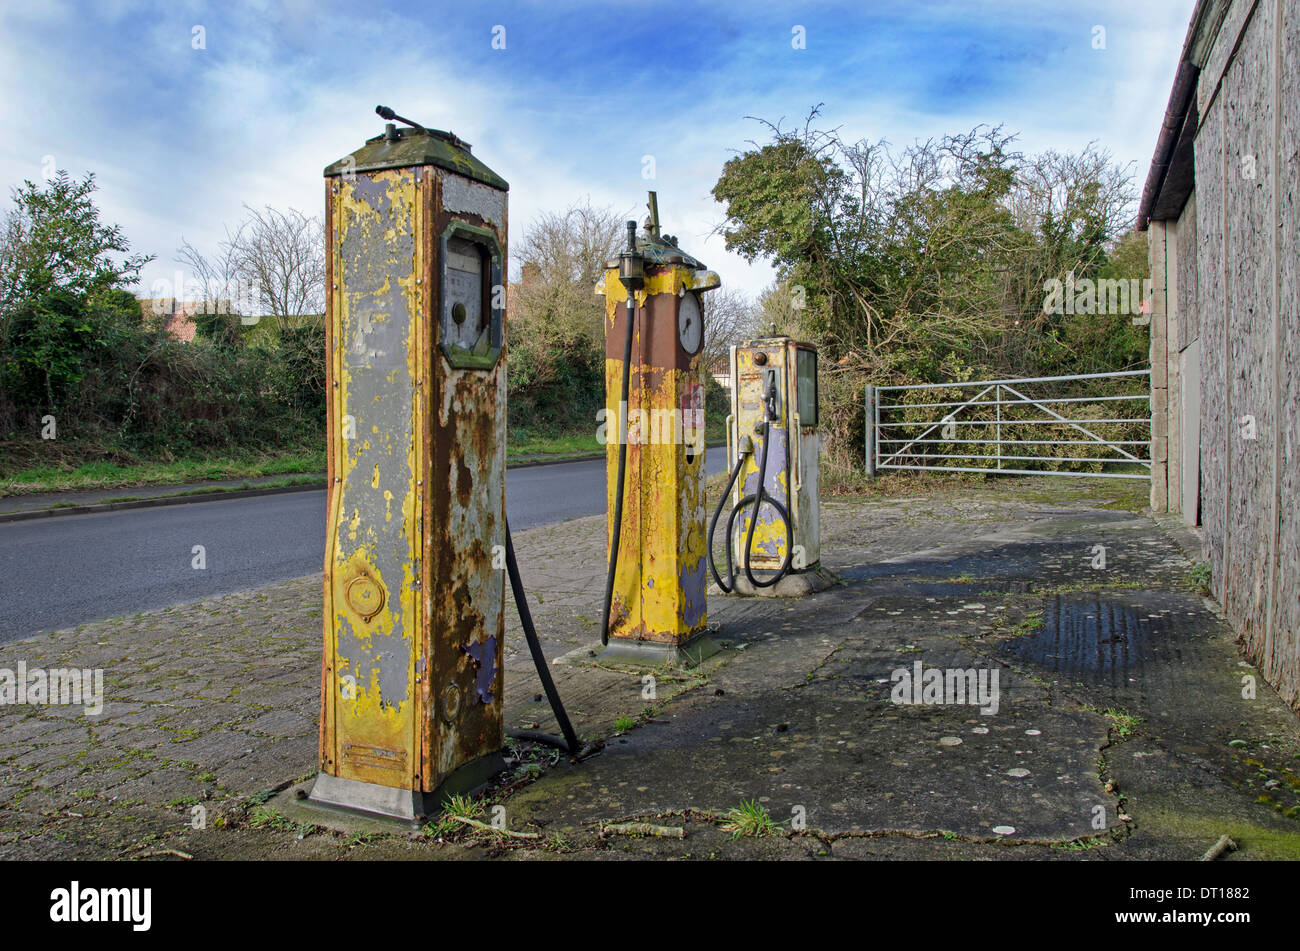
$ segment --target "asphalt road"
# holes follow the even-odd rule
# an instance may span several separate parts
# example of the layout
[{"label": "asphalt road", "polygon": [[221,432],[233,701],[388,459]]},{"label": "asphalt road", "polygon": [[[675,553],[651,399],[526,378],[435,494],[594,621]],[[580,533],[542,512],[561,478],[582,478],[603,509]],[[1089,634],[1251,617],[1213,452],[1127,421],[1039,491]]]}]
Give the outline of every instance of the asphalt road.
[{"label": "asphalt road", "polygon": [[[323,560],[325,532],[325,495],[323,490],[0,523],[0,643],[93,620],[126,615],[320,572]],[[507,476],[507,513],[513,532],[604,511],[604,461],[590,461],[512,469]],[[706,454],[709,475],[725,469],[725,449],[714,448]],[[203,546],[204,570],[194,568],[196,545]]]}]

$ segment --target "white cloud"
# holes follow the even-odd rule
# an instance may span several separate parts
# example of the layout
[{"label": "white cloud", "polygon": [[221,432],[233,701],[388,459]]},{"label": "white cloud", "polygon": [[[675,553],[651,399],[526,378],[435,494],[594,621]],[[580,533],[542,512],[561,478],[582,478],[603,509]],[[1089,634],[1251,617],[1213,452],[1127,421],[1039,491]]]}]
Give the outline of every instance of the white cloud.
[{"label": "white cloud", "polygon": [[[1082,46],[1069,52],[1075,81],[1058,88],[1024,88],[958,109],[921,111],[890,89],[842,94],[847,77],[836,62],[814,60],[818,35],[812,33],[804,77],[765,86],[743,47],[725,64],[725,83],[712,76],[685,109],[617,100],[617,61],[591,78],[592,88],[563,91],[541,106],[527,85],[547,78],[463,68],[455,50],[406,41],[415,24],[396,14],[298,1],[245,7],[234,22],[216,16],[225,8],[193,6],[141,16],[142,3],[120,2],[96,10],[104,25],[65,3],[31,3],[6,10],[0,29],[0,112],[7,133],[0,143],[0,183],[38,177],[45,154],[74,174],[94,169],[101,187],[99,200],[108,219],[121,223],[136,249],[160,256],[145,277],[171,277],[181,234],[201,247],[214,248],[226,224],[238,221],[242,205],[275,204],[319,213],[324,204],[323,167],[382,130],[372,108],[381,102],[422,123],[453,130],[511,184],[511,231],[516,236],[542,211],[558,210],[582,199],[642,218],[646,188],[658,189],[664,227],[733,286],[755,294],[773,279],[770,266],[726,252],[714,230],[723,213],[709,193],[725,160],[765,131],[744,114],[796,120],[821,99],[827,126],[841,125],[846,137],[888,138],[896,145],[986,122],[1007,122],[1026,150],[1076,149],[1095,139],[1144,178],[1189,16],[1191,0],[1141,4],[1111,0],[1069,14],[1079,25]],[[1014,18],[1021,29],[1046,29],[1061,19],[1060,4],[1043,1],[1013,5],[932,3],[919,16],[930,27],[971,15]],[[1107,25],[1109,49],[1089,59],[1085,33],[1093,22]],[[872,50],[906,49],[906,35],[863,36]],[[191,24],[206,24],[208,50],[190,50]],[[656,155],[656,179],[641,179],[640,157]],[[348,10],[343,51],[334,47],[342,28],[334,10]],[[916,58],[917,82],[926,78],[927,62]]]}]

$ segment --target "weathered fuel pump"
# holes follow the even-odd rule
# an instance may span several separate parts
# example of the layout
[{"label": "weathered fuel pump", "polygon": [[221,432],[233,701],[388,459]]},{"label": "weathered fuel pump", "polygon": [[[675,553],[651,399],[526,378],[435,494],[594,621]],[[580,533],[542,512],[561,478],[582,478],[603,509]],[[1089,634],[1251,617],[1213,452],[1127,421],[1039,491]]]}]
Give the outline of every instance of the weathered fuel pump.
[{"label": "weathered fuel pump", "polygon": [[638,236],[635,222],[628,221],[628,246],[617,260],[608,262],[596,292],[604,295],[606,310],[606,438],[609,558],[602,635],[608,653],[643,661],[676,663],[693,657],[689,649],[705,632],[706,538],[703,348],[703,293],[720,285],[718,276],[677,246],[675,237],[660,234],[656,195],[651,192],[646,230]]},{"label": "weathered fuel pump", "polygon": [[[444,794],[478,786],[500,766],[503,743],[504,554],[508,541],[504,499],[505,449],[504,288],[508,185],[453,134],[388,123],[384,133],[326,169],[329,518],[325,561],[320,770],[309,799],[320,804],[412,820],[436,810]],[[380,106],[383,118],[401,118]]]},{"label": "weathered fuel pump", "polygon": [[[815,347],[775,332],[731,348],[732,404],[727,423],[730,479],[710,523],[710,548],[724,509],[732,503],[725,524],[727,571],[724,579],[710,557],[714,578],[722,591],[754,594],[769,590],[782,595],[801,595],[824,587],[833,579],[820,569],[817,353]],[[762,578],[755,574],[755,569],[774,573]],[[736,576],[736,566],[743,568],[743,576]]]}]

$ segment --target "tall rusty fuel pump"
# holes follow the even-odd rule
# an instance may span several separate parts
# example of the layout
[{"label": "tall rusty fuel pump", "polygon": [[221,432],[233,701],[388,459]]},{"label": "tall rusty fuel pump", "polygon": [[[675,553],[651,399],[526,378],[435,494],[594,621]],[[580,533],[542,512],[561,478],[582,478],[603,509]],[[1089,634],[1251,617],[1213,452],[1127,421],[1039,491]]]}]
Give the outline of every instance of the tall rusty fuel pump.
[{"label": "tall rusty fuel pump", "polygon": [[505,390],[504,339],[508,185],[453,134],[421,127],[380,106],[380,116],[401,121],[326,169],[329,512],[325,564],[319,772],[308,799],[319,805],[413,821],[437,810],[444,796],[481,786],[502,764],[504,588],[508,574],[538,669],[566,737],[538,737],[577,753],[577,741],[545,668],[522,590],[505,516]]},{"label": "tall rusty fuel pump", "polygon": [[695,659],[695,646],[705,633],[707,573],[704,445],[703,294],[721,284],[717,275],[679,247],[674,237],[661,234],[655,193],[651,192],[646,227],[639,235],[634,221],[628,221],[627,247],[617,260],[608,262],[596,292],[604,296],[606,312],[606,403],[604,416],[607,468],[608,565],[601,632],[606,654],[639,661],[677,663]]},{"label": "tall rusty fuel pump", "polygon": [[[775,332],[731,348],[732,411],[727,420],[730,478],[709,524],[710,569],[723,593],[801,595],[829,586],[834,577],[820,568],[820,538],[817,355],[816,347]],[[720,574],[712,554],[715,534],[727,504],[732,505],[725,521],[726,575]],[[760,578],[754,570],[771,573]]]}]

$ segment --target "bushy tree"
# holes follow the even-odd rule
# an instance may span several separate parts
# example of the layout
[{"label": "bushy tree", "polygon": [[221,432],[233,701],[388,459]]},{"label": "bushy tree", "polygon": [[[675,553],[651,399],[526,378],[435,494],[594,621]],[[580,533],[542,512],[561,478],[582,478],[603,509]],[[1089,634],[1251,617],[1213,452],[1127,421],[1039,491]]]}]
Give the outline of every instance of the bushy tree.
[{"label": "bushy tree", "polygon": [[[28,182],[13,192],[13,205],[0,223],[0,475],[34,464],[76,464],[88,457],[169,457],[198,451],[249,446],[265,448],[319,441],[323,434],[324,335],[321,320],[294,323],[269,347],[238,347],[238,316],[223,314],[200,316],[201,336],[191,344],[170,335],[160,316],[143,312],[130,288],[149,257],[131,254],[121,227],[103,222],[93,199],[93,175],[75,181],[62,172],[42,186]],[[43,439],[43,415],[57,417],[57,439]]]},{"label": "bushy tree", "polygon": [[522,264],[524,280],[510,289],[508,368],[509,409],[512,426],[525,431],[532,426],[551,431],[570,427],[577,419],[591,419],[603,403],[605,350],[604,303],[594,291],[606,261],[617,256],[625,237],[623,217],[609,209],[595,208],[588,202],[572,205],[563,212],[542,214],[528,227],[511,252]]},{"label": "bushy tree", "polygon": [[1099,274],[1130,214],[1134,196],[1131,173],[1091,145],[1079,154],[1046,153],[1030,158],[1013,149],[1014,136],[987,125],[894,150],[887,142],[846,141],[837,130],[817,129],[818,106],[799,129],[764,122],[770,138],[726,162],[712,193],[727,209],[722,231],[728,247],[749,259],[767,258],[777,267],[778,285],[763,298],[764,318],[820,344],[823,409],[832,453],[843,462],[861,457],[862,385],[963,380],[995,375],[1033,375],[1078,358],[1070,350],[1082,339],[1063,321],[1043,312],[1045,280]]},{"label": "bushy tree", "polygon": [[96,187],[91,172],[77,181],[62,170],[42,186],[26,181],[12,192],[13,203],[0,226],[0,426],[13,426],[17,413],[38,409],[54,413],[84,374],[90,356],[116,335],[124,319],[139,322],[139,307],[124,305],[122,289],[134,283],[150,256],[132,255],[120,226],[104,224],[92,197]]}]

